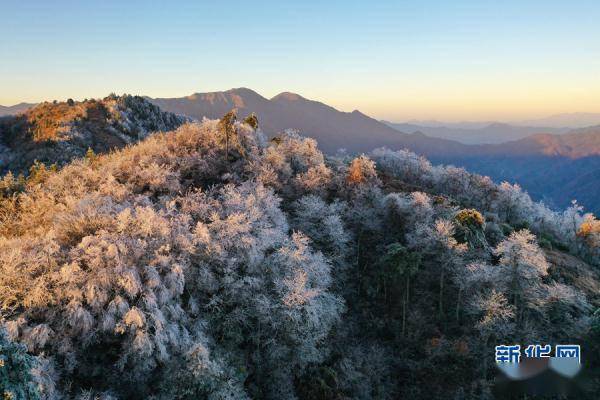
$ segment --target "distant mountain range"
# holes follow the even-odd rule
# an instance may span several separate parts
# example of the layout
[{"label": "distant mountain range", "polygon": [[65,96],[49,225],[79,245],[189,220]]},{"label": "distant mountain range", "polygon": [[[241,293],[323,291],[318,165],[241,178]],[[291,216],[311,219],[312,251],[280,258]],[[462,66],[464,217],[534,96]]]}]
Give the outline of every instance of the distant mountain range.
[{"label": "distant mountain range", "polygon": [[37,104],[29,103],[21,103],[11,106],[4,106],[0,105],[0,116],[13,115],[20,113],[36,105]]},{"label": "distant mountain range", "polygon": [[[547,128],[540,134],[540,128],[495,124],[467,128],[492,137],[495,132],[512,132],[507,138],[517,139],[503,143],[483,144],[466,144],[453,140],[429,136],[420,129],[413,133],[406,133],[367,116],[359,111],[342,112],[322,103],[306,99],[297,94],[285,92],[268,99],[249,89],[239,88],[222,92],[198,93],[187,97],[148,99],[166,111],[195,118],[219,118],[234,107],[242,117],[252,112],[257,114],[263,131],[272,136],[285,129],[296,129],[305,135],[315,138],[324,151],[334,153],[341,147],[352,153],[368,152],[374,148],[384,146],[394,149],[407,148],[428,158],[433,162],[463,166],[471,171],[487,175],[498,181],[505,180],[521,184],[534,198],[543,200],[553,207],[566,207],[574,197],[590,210],[600,212],[600,131],[600,126],[564,133],[565,129]],[[446,128],[447,133],[456,128]]]},{"label": "distant mountain range", "polygon": [[444,122],[432,120],[426,120],[420,121],[416,120],[400,123],[381,121],[389,126],[402,132],[412,133],[421,132],[429,136],[458,141],[467,144],[494,144],[517,140],[536,134],[559,134],[566,133],[574,129],[600,125],[600,113],[571,113],[569,114],[558,114],[545,118],[507,123],[487,121]]},{"label": "distant mountain range", "polygon": [[[600,113],[593,113],[577,112],[575,113],[565,113],[557,114],[542,118],[505,122],[506,124],[514,126],[524,126],[540,128],[568,128],[573,129],[596,125],[600,125]],[[498,123],[498,121],[462,121],[454,122],[434,120],[418,120],[415,119],[402,122],[411,125],[416,125],[424,127],[441,127],[467,129],[475,129]]]},{"label": "distant mountain range", "polygon": [[563,208],[567,206],[575,198],[589,211],[600,214],[600,125],[571,131],[562,135],[539,134],[515,141],[500,144],[469,146],[472,152],[461,155],[451,155],[444,157],[434,157],[434,161],[446,164],[452,164],[464,167],[468,170],[492,177],[496,181],[504,180],[518,183],[530,193],[536,200],[542,200],[552,207]]},{"label": "distant mountain range", "polygon": [[421,132],[429,136],[458,141],[467,144],[503,143],[509,141],[521,139],[531,135],[540,133],[559,134],[568,132],[571,128],[557,128],[526,126],[521,126],[495,122],[485,123],[468,123],[450,124],[450,126],[439,126],[421,125],[414,123],[396,123],[385,121],[380,121],[399,131],[411,133],[416,132]]},{"label": "distant mountain range", "polygon": [[600,125],[600,113],[587,113],[580,112],[576,113],[563,113],[550,116],[545,118],[522,121],[517,124],[524,125],[542,127],[551,127],[558,128],[562,127],[581,128],[594,125]]},{"label": "distant mountain range", "polygon": [[[150,131],[171,129],[184,121],[173,114],[195,118],[219,118],[233,108],[237,108],[240,118],[252,112],[257,114],[263,131],[271,137],[286,129],[295,129],[304,135],[315,138],[323,150],[332,154],[343,148],[350,153],[366,153],[375,148],[384,146],[394,149],[406,148],[425,156],[433,162],[465,167],[470,171],[490,176],[496,181],[507,181],[521,184],[535,199],[546,201],[548,205],[560,208],[567,207],[572,199],[576,199],[589,210],[600,213],[600,125],[572,130],[498,124],[461,123],[452,127],[432,127],[427,131],[417,124],[394,124],[378,121],[358,111],[342,112],[325,104],[307,99],[297,94],[285,92],[268,99],[249,89],[239,88],[222,92],[198,93],[182,98],[152,98],[126,97],[76,103],[74,107],[64,103],[44,103],[23,113],[31,104],[26,104],[10,107],[12,113],[23,112],[21,116],[0,118],[0,170],[26,171],[34,159],[45,162],[62,162],[84,154],[88,146],[99,152],[137,140]],[[504,143],[495,143],[498,134],[504,135]],[[493,143],[480,144],[484,137]],[[566,117],[556,116],[556,120],[566,121]],[[459,143],[459,138],[472,144]]]}]

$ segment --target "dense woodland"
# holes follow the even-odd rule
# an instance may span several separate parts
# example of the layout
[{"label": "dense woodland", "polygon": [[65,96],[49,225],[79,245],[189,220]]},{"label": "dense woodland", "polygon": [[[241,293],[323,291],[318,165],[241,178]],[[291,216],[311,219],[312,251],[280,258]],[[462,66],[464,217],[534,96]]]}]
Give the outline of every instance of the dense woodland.
[{"label": "dense woodland", "polygon": [[27,179],[7,174],[0,184],[0,386],[6,399],[480,399],[497,398],[493,346],[504,343],[581,343],[585,381],[577,389],[577,398],[597,399],[600,365],[600,222],[575,204],[563,212],[554,212],[534,201],[516,185],[500,184],[458,168],[433,165],[411,152],[382,149],[356,157],[324,157],[315,141],[288,131],[266,141],[254,116],[238,121],[232,112],[221,119],[185,124],[171,132],[153,134],[136,144],[103,155],[90,152],[59,169],[36,168]]}]

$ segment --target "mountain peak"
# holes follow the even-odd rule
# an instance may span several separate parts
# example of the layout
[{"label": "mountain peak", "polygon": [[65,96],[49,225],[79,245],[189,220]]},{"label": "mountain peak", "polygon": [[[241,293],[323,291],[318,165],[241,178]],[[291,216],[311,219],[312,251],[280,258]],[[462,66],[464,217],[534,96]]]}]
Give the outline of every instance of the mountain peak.
[{"label": "mountain peak", "polygon": [[270,99],[273,101],[283,100],[286,101],[293,101],[306,100],[306,99],[298,94],[290,92],[283,92]]},{"label": "mountain peak", "polygon": [[256,92],[251,89],[244,87],[241,87],[237,88],[233,88],[226,91],[224,93],[238,95],[242,96],[245,95],[258,96],[263,97],[258,93]]},{"label": "mountain peak", "polygon": [[232,88],[228,90],[224,91],[204,92],[197,92],[184,98],[191,100],[196,100],[204,98],[212,98],[221,97],[229,95],[229,96],[252,97],[262,97],[260,94],[248,88],[242,87],[238,88]]}]

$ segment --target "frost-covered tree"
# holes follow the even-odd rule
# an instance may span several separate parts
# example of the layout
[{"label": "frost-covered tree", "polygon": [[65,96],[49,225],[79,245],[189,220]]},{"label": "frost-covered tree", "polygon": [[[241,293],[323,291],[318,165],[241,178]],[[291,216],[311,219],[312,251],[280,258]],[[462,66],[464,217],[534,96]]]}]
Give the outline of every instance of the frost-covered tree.
[{"label": "frost-covered tree", "polygon": [[7,400],[30,400],[41,399],[42,395],[34,379],[32,371],[36,367],[37,360],[33,357],[27,354],[26,348],[23,344],[14,343],[10,340],[5,330],[0,326],[0,394]]},{"label": "frost-covered tree", "polygon": [[349,250],[349,243],[351,238],[344,225],[342,218],[343,213],[346,206],[344,202],[336,201],[330,204],[328,204],[319,197],[312,195],[307,195],[293,203],[293,216],[292,220],[294,229],[298,230],[308,236],[315,245],[318,248],[331,259],[336,261],[340,265],[344,262],[344,258],[347,257]]},{"label": "frost-covered tree", "polygon": [[457,234],[461,241],[469,243],[472,247],[479,247],[487,249],[488,245],[485,236],[485,221],[483,216],[477,210],[471,209],[462,209],[454,217],[454,221],[456,222]]},{"label": "frost-covered tree", "polygon": [[275,188],[285,197],[294,199],[310,193],[323,195],[331,183],[332,173],[325,164],[325,159],[321,151],[317,147],[315,139],[305,138],[292,131],[287,131],[270,140],[270,145],[265,148],[262,157],[252,167],[252,172],[257,175],[258,179],[265,184]]},{"label": "frost-covered tree", "polygon": [[389,285],[399,284],[403,279],[404,283],[404,287],[401,291],[403,296],[402,301],[402,324],[401,333],[404,337],[406,330],[406,317],[410,302],[410,279],[416,275],[420,267],[421,261],[420,254],[408,251],[405,247],[398,243],[393,243],[386,248],[386,252],[381,259],[380,264],[381,271],[380,278],[383,282],[384,292],[384,298],[387,298],[387,289]]},{"label": "frost-covered tree", "polygon": [[258,118],[255,113],[251,113],[245,118],[244,119],[244,123],[248,124],[252,129],[257,130],[259,127],[259,123]]},{"label": "frost-covered tree", "polygon": [[386,196],[384,200],[385,204],[392,215],[389,217],[393,219],[394,224],[401,225],[404,232],[410,234],[418,224],[427,224],[434,218],[434,210],[430,196],[422,192],[413,192],[409,194],[392,193]]},{"label": "frost-covered tree", "polygon": [[380,148],[375,150],[370,154],[380,170],[389,174],[406,182],[425,187],[432,187],[437,180],[435,176],[437,172],[428,160],[407,150],[393,151],[386,148]]},{"label": "frost-covered tree", "polygon": [[525,310],[535,309],[537,300],[543,295],[542,286],[542,278],[548,274],[548,264],[543,252],[537,245],[535,236],[527,230],[522,230],[513,233],[505,240],[498,245],[494,252],[500,257],[500,264],[506,269],[501,276],[504,280],[497,283],[507,286],[507,295],[515,309],[516,318],[519,323],[523,322],[525,315]]},{"label": "frost-covered tree", "polygon": [[466,249],[466,245],[458,243],[454,237],[454,226],[452,222],[444,219],[437,219],[433,226],[426,224],[419,225],[414,233],[409,236],[409,244],[412,249],[423,252],[425,254],[431,256],[439,273],[438,311],[441,318],[444,314],[444,288],[447,276],[461,263],[461,257]]},{"label": "frost-covered tree", "polygon": [[487,378],[488,368],[490,357],[489,351],[491,339],[500,344],[503,339],[507,339],[512,332],[513,326],[512,320],[514,317],[514,307],[509,302],[503,293],[491,289],[490,291],[480,294],[473,298],[470,309],[479,318],[475,327],[481,337],[475,339],[478,351],[481,356],[483,366],[482,370],[484,379]]},{"label": "frost-covered tree", "polygon": [[580,223],[576,235],[579,242],[579,252],[591,259],[591,261],[597,263],[600,259],[600,220],[596,219],[592,214],[586,214]]},{"label": "frost-covered tree", "polygon": [[362,155],[352,160],[348,168],[346,179],[347,184],[353,186],[359,186],[365,184],[379,184],[379,182],[375,168],[375,163],[367,157]]}]

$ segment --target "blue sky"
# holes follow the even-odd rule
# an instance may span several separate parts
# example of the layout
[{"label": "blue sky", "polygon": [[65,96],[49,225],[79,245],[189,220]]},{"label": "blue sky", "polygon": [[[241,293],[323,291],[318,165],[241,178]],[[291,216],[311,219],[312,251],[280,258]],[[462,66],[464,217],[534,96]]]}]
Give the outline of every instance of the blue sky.
[{"label": "blue sky", "polygon": [[600,112],[600,7],[599,1],[392,1],[370,2],[344,1],[263,2],[141,1],[0,1],[0,104],[69,98],[100,97],[112,92],[150,95],[154,97],[173,97],[243,86],[251,88],[268,97],[289,90],[351,112],[355,108],[376,117],[397,120],[416,118],[461,119],[513,119],[537,117],[560,112]]}]

